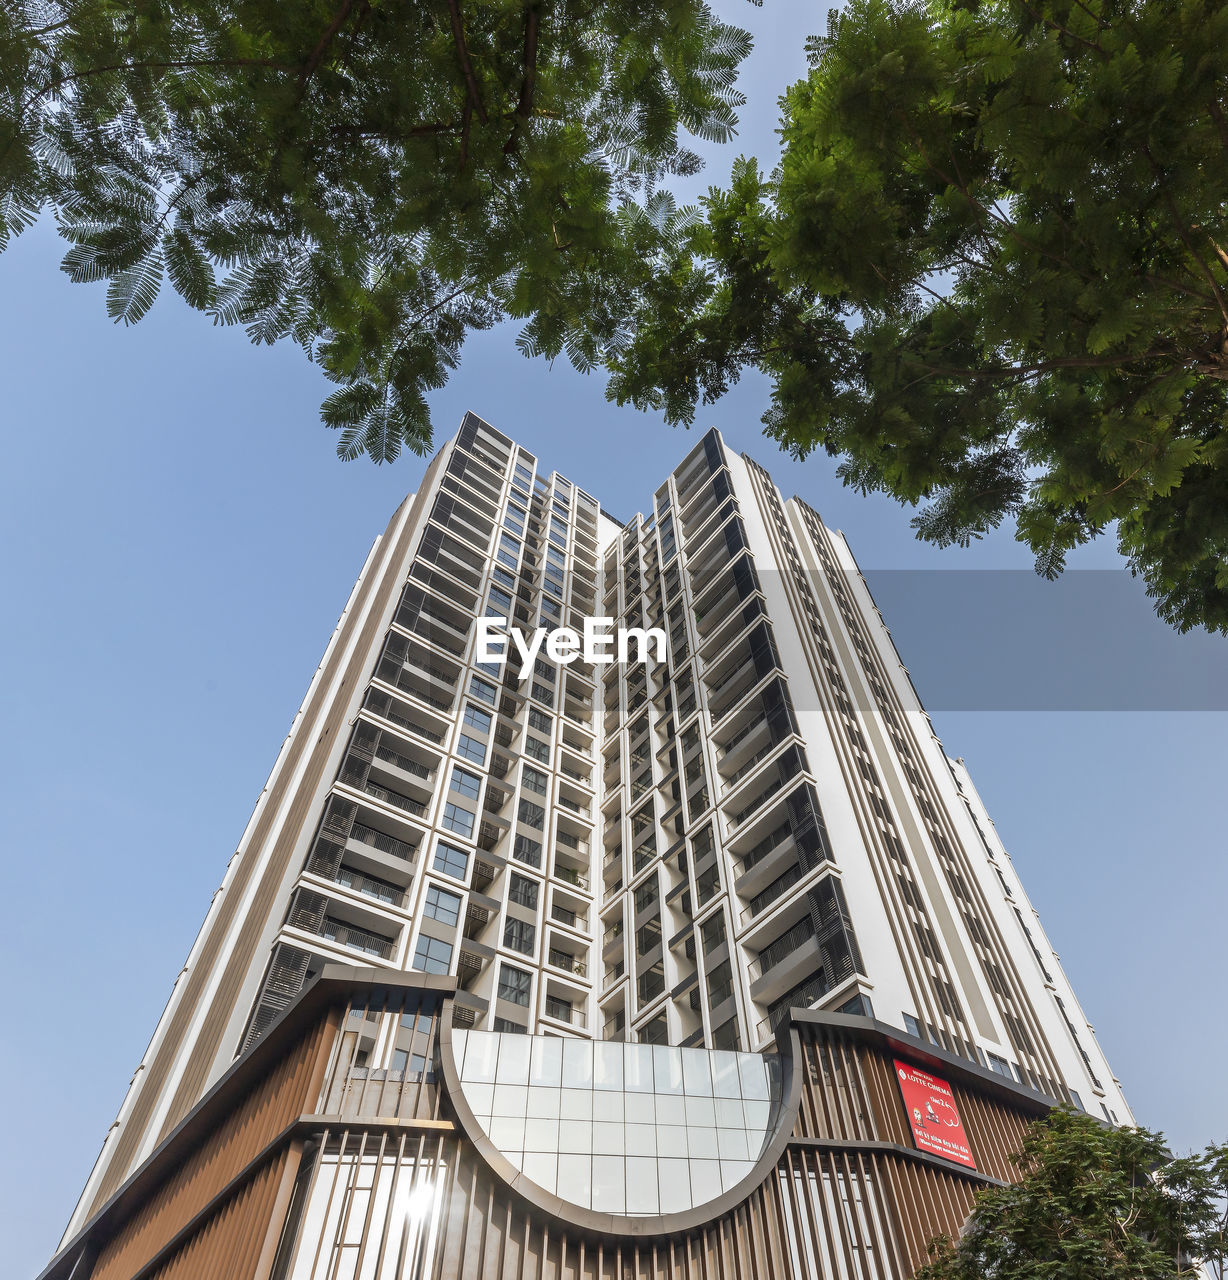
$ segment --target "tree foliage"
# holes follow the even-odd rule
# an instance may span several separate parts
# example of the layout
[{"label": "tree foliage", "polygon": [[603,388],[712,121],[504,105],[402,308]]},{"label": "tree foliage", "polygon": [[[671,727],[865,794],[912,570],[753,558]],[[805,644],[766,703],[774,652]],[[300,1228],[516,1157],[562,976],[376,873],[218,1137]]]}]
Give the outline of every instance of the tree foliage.
[{"label": "tree foliage", "polygon": [[1069,551],[1115,524],[1120,547],[1167,621],[1228,631],[1228,7],[1216,0],[853,0],[811,44],[812,71],[784,97],[783,157],[770,176],[747,159],[703,203],[705,217],[641,292],[631,339],[610,354],[612,396],[684,422],[752,367],[773,382],[767,430],[800,457],[819,447],[840,458],[845,482],[922,506],[913,523],[920,536],[940,545],[965,544],[1010,518],[1047,577],[1059,572]]},{"label": "tree foliage", "polygon": [[971,1217],[958,1243],[943,1237],[931,1247],[932,1262],[918,1272],[914,1280],[1167,1280],[1200,1278],[1199,1263],[1222,1279],[1228,1259],[1225,1206],[1228,1189],[1228,1144],[1208,1147],[1202,1154],[1171,1160],[1161,1135],[1144,1130],[1106,1128],[1084,1115],[1059,1110],[1031,1127],[1016,1160],[1020,1177],[1014,1185],[980,1191]]},{"label": "tree foliage", "polygon": [[431,436],[426,393],[445,382],[467,335],[509,316],[523,322],[522,347],[590,369],[614,343],[646,262],[687,220],[658,185],[700,167],[685,135],[713,141],[729,138],[741,100],[733,81],[751,42],[746,32],[718,21],[700,0],[106,0],[0,0],[0,247],[49,205],[71,247],[62,265],[74,281],[106,283],[106,309],[115,320],[133,324],[147,314],[165,283],[220,324],[242,324],[256,343],[292,338],[339,386],[322,407],[344,457],[395,458],[402,446],[425,451]]}]

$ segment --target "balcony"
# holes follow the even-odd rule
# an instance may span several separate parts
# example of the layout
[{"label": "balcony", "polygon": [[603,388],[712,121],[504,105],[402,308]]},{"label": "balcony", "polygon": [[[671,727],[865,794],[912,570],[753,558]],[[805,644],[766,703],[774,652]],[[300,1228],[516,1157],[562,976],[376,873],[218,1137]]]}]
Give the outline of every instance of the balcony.
[{"label": "balcony", "polygon": [[394,907],[403,907],[407,895],[399,887],[379,878],[367,875],[343,864],[330,878],[336,884]]},{"label": "balcony", "polygon": [[373,687],[368,691],[363,704],[364,711],[408,731],[412,734],[434,744],[442,744],[446,731],[445,727],[437,722],[425,723],[428,717],[414,714],[414,709],[380,689]]},{"label": "balcony", "polygon": [[427,806],[422,802],[374,782],[368,780],[362,789],[368,796],[415,816],[421,817],[426,811]]},{"label": "balcony", "polygon": [[736,881],[735,887],[738,894],[745,898],[756,894],[773,881],[796,855],[796,847],[791,824],[786,820],[740,854],[734,854],[733,865]]},{"label": "balcony", "polygon": [[548,953],[548,965],[580,978],[585,978],[587,974],[587,961],[583,958],[561,949],[551,948]]},{"label": "balcony", "polygon": [[355,822],[349,833],[349,839],[397,858],[409,862],[413,861],[418,845],[413,843],[391,836],[360,823]]},{"label": "balcony", "polygon": [[432,785],[435,777],[435,768],[424,764],[404,754],[382,740],[375,750],[374,756],[376,760],[392,766],[407,778],[420,780],[427,785]]},{"label": "balcony", "polygon": [[340,946],[384,959],[391,959],[395,950],[395,940],[348,923],[331,916],[325,916],[318,931],[320,936]]},{"label": "balcony", "polygon": [[588,915],[555,901],[552,905],[550,915],[551,921],[582,932],[588,928]]}]

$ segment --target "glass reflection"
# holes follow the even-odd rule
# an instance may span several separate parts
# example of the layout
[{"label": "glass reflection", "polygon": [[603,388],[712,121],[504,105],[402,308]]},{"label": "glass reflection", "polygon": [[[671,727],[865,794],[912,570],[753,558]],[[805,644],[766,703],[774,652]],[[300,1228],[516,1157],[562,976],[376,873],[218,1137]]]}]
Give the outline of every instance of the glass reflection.
[{"label": "glass reflection", "polygon": [[735,1052],[456,1030],[452,1041],[465,1096],[478,1122],[511,1164],[543,1189],[575,1205],[609,1213],[637,1216],[680,1212],[711,1201],[747,1177],[770,1137],[780,1103],[780,1072],[777,1058]]}]

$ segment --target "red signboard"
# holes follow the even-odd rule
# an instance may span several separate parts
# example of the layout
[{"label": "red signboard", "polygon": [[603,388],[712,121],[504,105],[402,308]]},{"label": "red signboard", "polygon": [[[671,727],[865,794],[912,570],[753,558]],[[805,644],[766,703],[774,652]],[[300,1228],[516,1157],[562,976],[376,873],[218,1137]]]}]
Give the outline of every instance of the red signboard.
[{"label": "red signboard", "polygon": [[916,1145],[920,1149],[974,1169],[976,1168],[949,1083],[907,1063],[893,1060]]}]

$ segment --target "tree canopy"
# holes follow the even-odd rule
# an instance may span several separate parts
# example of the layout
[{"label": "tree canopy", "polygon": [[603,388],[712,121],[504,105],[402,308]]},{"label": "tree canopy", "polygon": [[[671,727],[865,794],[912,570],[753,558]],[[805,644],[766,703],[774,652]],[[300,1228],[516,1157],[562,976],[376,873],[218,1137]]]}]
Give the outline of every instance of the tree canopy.
[{"label": "tree canopy", "polygon": [[339,453],[385,460],[431,443],[426,392],[445,383],[467,334],[509,317],[522,321],[524,348],[592,368],[627,310],[629,284],[675,214],[659,183],[700,167],[685,138],[728,139],[741,101],[733,82],[751,43],[747,32],[718,21],[702,0],[400,0],[0,0],[0,246],[49,206],[71,246],[63,265],[74,281],[106,282],[109,315],[130,324],[148,313],[166,279],[192,305],[268,344],[286,336],[300,344],[338,386],[322,407],[325,423],[340,430]]},{"label": "tree canopy", "polygon": [[917,1273],[915,1280],[1146,1280],[1198,1280],[1201,1262],[1215,1276],[1224,1276],[1228,1245],[1225,1198],[1228,1193],[1228,1145],[1209,1146],[1203,1153],[1171,1160],[1161,1135],[1137,1128],[1106,1128],[1088,1116],[1059,1110],[1031,1127],[1016,1159],[1020,1179],[1011,1185],[982,1191],[958,1243],[942,1238],[931,1247],[932,1262]]},{"label": "tree canopy", "polygon": [[608,395],[684,424],[750,369],[768,376],[767,432],[798,456],[828,451],[846,483],[915,505],[917,534],[939,545],[965,544],[1008,521],[1052,577],[1073,549],[1110,529],[1166,621],[1228,632],[1228,7],[1217,0],[852,0],[810,44],[811,73],[784,93],[780,165],[745,158],[695,208],[677,207],[670,189],[700,168],[693,140],[728,141],[741,98],[734,82],[751,40],[696,0],[404,0],[0,0],[0,244],[49,206],[71,246],[63,265],[75,281],[106,281],[109,314],[128,323],[147,313],[164,281],[218,322],[245,324],[254,341],[296,340],[338,386],[322,407],[343,456],[385,460],[430,446],[428,396],[456,367],[466,335],[508,318],[519,323],[521,350],[609,372]]},{"label": "tree canopy", "polygon": [[1120,548],[1170,623],[1228,628],[1228,6],[1212,0],[853,0],[811,44],[812,71],[784,96],[783,156],[774,174],[741,159],[727,187],[708,192],[702,220],[641,293],[632,341],[610,354],[612,395],[684,423],[750,367],[772,379],[768,432],[799,456],[819,448],[839,457],[845,482],[922,506],[913,525],[938,545],[965,544],[1010,518],[1048,577],[1060,572],[1069,551],[1115,524]]}]

